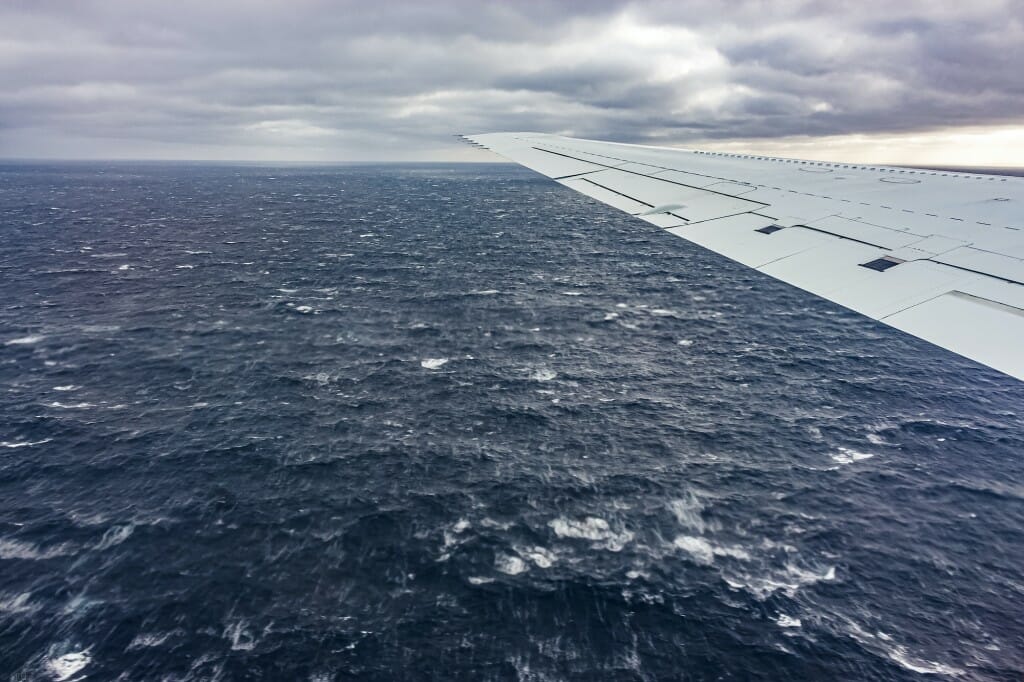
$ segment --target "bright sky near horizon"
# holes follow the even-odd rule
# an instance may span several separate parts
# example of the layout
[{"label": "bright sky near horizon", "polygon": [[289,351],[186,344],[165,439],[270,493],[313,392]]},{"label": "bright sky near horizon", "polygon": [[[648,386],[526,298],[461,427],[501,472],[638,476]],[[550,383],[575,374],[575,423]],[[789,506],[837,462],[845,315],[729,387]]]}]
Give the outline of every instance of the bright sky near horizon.
[{"label": "bright sky near horizon", "polygon": [[458,143],[454,133],[528,130],[626,142],[877,163],[1024,166],[1024,0],[815,2],[795,0],[556,1],[480,2],[467,1],[181,0],[173,3],[144,0],[6,0],[0,10],[0,158],[103,158],[325,161],[487,161],[497,157]]}]

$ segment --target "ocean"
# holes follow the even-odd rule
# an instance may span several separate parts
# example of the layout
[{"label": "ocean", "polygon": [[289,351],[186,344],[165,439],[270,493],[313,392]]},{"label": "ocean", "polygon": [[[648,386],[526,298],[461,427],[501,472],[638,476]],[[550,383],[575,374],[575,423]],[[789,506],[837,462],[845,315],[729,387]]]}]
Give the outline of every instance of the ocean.
[{"label": "ocean", "polygon": [[284,166],[84,162],[0,164],[0,677],[13,680],[1020,680],[1024,669],[1024,384],[740,266],[517,167],[502,165]]}]

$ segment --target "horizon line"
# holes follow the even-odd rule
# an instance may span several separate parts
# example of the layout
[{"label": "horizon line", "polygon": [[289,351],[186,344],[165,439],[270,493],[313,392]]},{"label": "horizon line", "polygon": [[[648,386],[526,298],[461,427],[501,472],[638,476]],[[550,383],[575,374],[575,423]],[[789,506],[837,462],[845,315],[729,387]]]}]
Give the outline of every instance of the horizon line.
[{"label": "horizon line", "polygon": [[[245,166],[274,165],[331,167],[335,166],[404,165],[457,165],[462,166],[485,165],[518,165],[503,158],[486,161],[458,160],[435,161],[411,160],[355,160],[351,161],[289,160],[261,159],[262,160],[220,159],[126,158],[76,158],[44,157],[0,157],[0,164],[40,164],[53,163],[84,164],[95,163],[188,164],[230,165]],[[993,165],[933,164],[921,164],[889,162],[878,165],[946,171],[977,172],[984,174],[998,174],[997,171],[1017,171],[1007,174],[1017,176],[1024,175],[1024,165],[1011,166]]]}]

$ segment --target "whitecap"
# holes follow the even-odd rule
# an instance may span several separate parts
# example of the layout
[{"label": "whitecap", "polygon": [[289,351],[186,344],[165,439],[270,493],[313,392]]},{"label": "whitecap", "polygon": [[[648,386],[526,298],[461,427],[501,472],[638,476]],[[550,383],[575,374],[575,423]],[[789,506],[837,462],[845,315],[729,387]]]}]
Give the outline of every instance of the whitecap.
[{"label": "whitecap", "polygon": [[963,675],[964,671],[951,666],[936,662],[917,659],[910,656],[905,648],[898,646],[894,648],[885,650],[886,655],[892,660],[908,670],[921,674],[936,674],[954,677]]},{"label": "whitecap", "polygon": [[530,379],[535,381],[542,382],[550,381],[557,377],[557,373],[549,369],[541,368],[534,371],[530,374]]},{"label": "whitecap", "polygon": [[874,457],[875,454],[859,452],[848,448],[840,447],[838,452],[831,455],[830,456],[832,460],[840,464],[849,464]]},{"label": "whitecap", "polygon": [[612,321],[620,317],[620,314],[615,312],[610,312],[605,314],[604,321]]},{"label": "whitecap", "polygon": [[748,561],[751,559],[751,555],[741,547],[720,545],[712,545],[713,553],[717,556],[727,556],[741,560]]},{"label": "whitecap", "polygon": [[160,646],[174,634],[173,632],[168,632],[159,634],[147,633],[141,633],[135,636],[126,649],[130,650]]},{"label": "whitecap", "polygon": [[548,568],[554,564],[557,560],[557,556],[551,551],[541,546],[525,547],[517,547],[514,548],[520,556],[530,561],[540,568]]},{"label": "whitecap", "polygon": [[98,550],[104,550],[120,544],[132,535],[135,527],[134,524],[127,524],[113,526],[106,531],[100,541],[95,548]]},{"label": "whitecap", "polygon": [[468,582],[473,585],[480,585],[494,582],[494,579],[489,577],[472,576],[468,578]]},{"label": "whitecap", "polygon": [[714,559],[714,553],[711,544],[703,538],[691,536],[677,536],[673,543],[677,547],[687,552],[699,563],[707,565],[713,563]]},{"label": "whitecap", "polygon": [[67,547],[63,544],[46,549],[42,549],[36,545],[18,540],[10,539],[0,539],[0,559],[44,560],[59,556],[62,556],[68,553]]},{"label": "whitecap", "polygon": [[548,523],[557,536],[561,537],[590,540],[596,542],[598,547],[602,547],[611,551],[619,551],[635,536],[632,532],[625,530],[618,532],[613,531],[606,520],[598,517],[587,517],[580,521],[560,517]]},{"label": "whitecap", "polygon": [[607,521],[597,517],[588,517],[581,521],[570,520],[560,517],[548,523],[557,535],[563,537],[599,540],[605,538],[610,531]]},{"label": "whitecap", "polygon": [[[444,529],[442,534],[443,536],[443,550],[448,550],[453,547],[465,542],[466,538],[461,535],[470,527],[469,522],[464,519],[460,519],[451,529]],[[450,556],[450,552],[444,551],[438,561],[446,561]]]},{"label": "whitecap", "polygon": [[834,566],[825,567],[819,570],[810,570],[801,568],[792,564],[786,564],[782,571],[774,570],[768,570],[761,574],[729,572],[722,574],[723,580],[735,589],[745,589],[758,599],[763,600],[775,592],[780,591],[790,597],[794,596],[800,588],[820,582],[829,582],[835,580],[836,574]]},{"label": "whitecap", "polygon": [[582,296],[584,292],[568,291],[563,291],[559,293],[563,294],[562,295],[575,297]]},{"label": "whitecap", "polygon": [[300,313],[304,314],[308,314],[313,312],[313,307],[306,305],[296,306],[295,310]]},{"label": "whitecap", "polygon": [[87,402],[71,403],[62,403],[58,401],[54,401],[48,404],[51,407],[62,409],[82,409],[96,406],[92,403]]},{"label": "whitecap", "polygon": [[787,628],[797,628],[802,626],[802,623],[800,619],[789,616],[785,614],[781,614],[775,621],[780,627]]},{"label": "whitecap", "polygon": [[863,629],[855,622],[847,620],[848,628],[848,634],[857,641],[873,649],[881,649],[882,653],[891,660],[907,670],[920,674],[936,674],[954,677],[963,675],[964,671],[939,662],[923,660],[912,656],[906,647],[901,645],[892,643],[892,637],[880,631],[874,634]]},{"label": "whitecap", "polygon": [[77,390],[80,386],[70,384],[68,385],[54,386],[52,390],[64,392]]},{"label": "whitecap", "polygon": [[691,346],[695,343],[692,340],[688,339],[681,339],[677,341],[677,345],[687,347]]},{"label": "whitecap", "polygon": [[248,651],[255,648],[256,642],[255,638],[249,630],[247,621],[242,620],[233,623],[229,623],[224,629],[223,636],[231,641],[231,649],[238,651]]},{"label": "whitecap", "polygon": [[829,582],[835,580],[836,574],[835,566],[828,566],[818,571],[804,569],[792,564],[785,564],[786,573],[796,579],[799,585],[808,585],[823,581]]},{"label": "whitecap", "polygon": [[38,441],[16,441],[12,442],[4,441],[0,441],[0,447],[10,448],[10,449],[33,446],[46,443],[51,442],[52,438],[49,438]]},{"label": "whitecap", "polygon": [[449,358],[428,358],[421,360],[420,364],[423,368],[430,369],[436,369],[441,367],[449,362]]},{"label": "whitecap", "polygon": [[91,660],[87,650],[84,651],[68,653],[56,658],[48,660],[45,665],[53,676],[55,680],[61,681],[70,679],[89,664]]},{"label": "whitecap", "polygon": [[27,592],[23,592],[13,596],[0,596],[0,613],[22,613],[35,610],[35,607],[30,603],[31,593]]},{"label": "whitecap", "polygon": [[495,557],[495,568],[500,572],[510,575],[518,575],[528,570],[527,564],[519,557],[501,554]]},{"label": "whitecap", "polygon": [[5,342],[4,346],[23,345],[32,345],[40,342],[47,337],[40,335],[31,335],[12,339]]},{"label": "whitecap", "polygon": [[74,511],[71,511],[68,516],[74,521],[76,525],[88,527],[105,524],[107,521],[107,515],[100,513],[82,513]]},{"label": "whitecap", "polygon": [[668,505],[677,521],[681,526],[694,529],[702,533],[706,530],[705,523],[702,516],[704,505],[700,498],[692,493],[687,493],[685,497],[670,500]]}]

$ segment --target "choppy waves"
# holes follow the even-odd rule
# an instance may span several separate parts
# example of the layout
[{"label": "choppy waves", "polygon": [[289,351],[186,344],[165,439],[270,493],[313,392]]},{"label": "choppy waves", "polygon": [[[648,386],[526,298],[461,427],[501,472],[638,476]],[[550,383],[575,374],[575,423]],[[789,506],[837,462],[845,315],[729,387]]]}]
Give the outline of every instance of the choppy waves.
[{"label": "choppy waves", "polygon": [[1022,673],[1024,579],[1023,390],[1016,382],[730,263],[516,168],[482,167],[280,168],[116,164],[0,167],[5,237],[0,263],[0,652],[0,674],[20,679],[609,679],[1017,679]]}]

